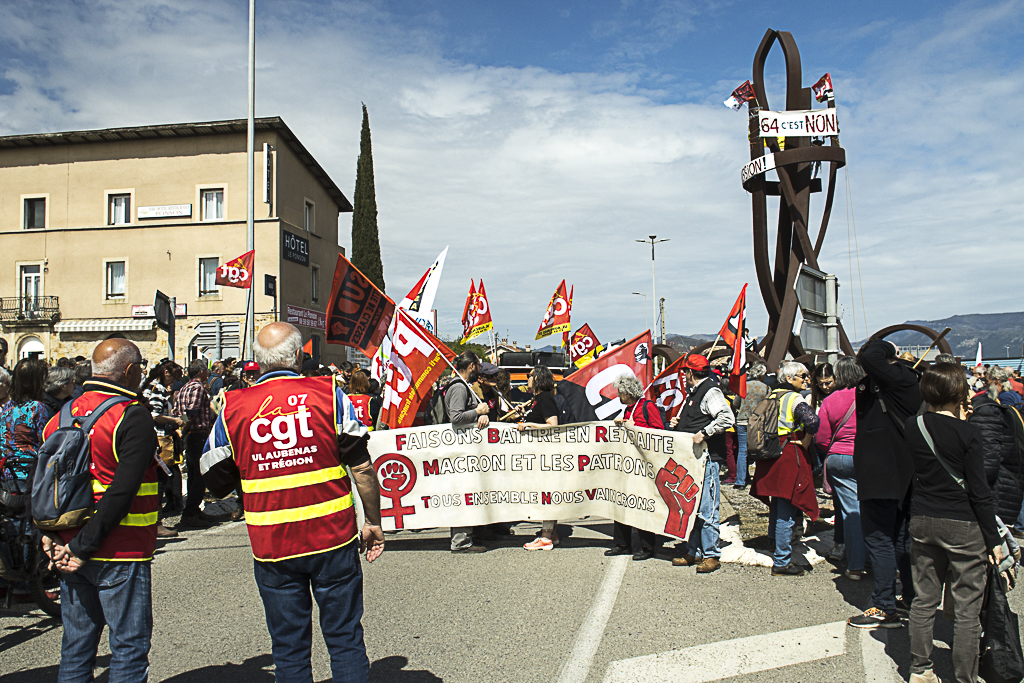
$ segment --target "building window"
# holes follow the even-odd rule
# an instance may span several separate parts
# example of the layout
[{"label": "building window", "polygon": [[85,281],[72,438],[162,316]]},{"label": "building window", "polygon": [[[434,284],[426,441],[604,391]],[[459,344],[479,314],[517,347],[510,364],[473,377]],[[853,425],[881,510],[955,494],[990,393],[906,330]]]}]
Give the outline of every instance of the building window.
[{"label": "building window", "polygon": [[224,218],[224,194],[223,189],[211,189],[202,191],[202,220],[206,221],[213,220],[219,220]]},{"label": "building window", "polygon": [[108,220],[108,225],[123,225],[130,224],[131,220],[131,198],[130,194],[118,194],[116,195],[109,195]]},{"label": "building window", "polygon": [[313,265],[311,268],[311,298],[312,302],[318,302],[319,298],[319,290],[320,270],[320,266]]},{"label": "building window", "polygon": [[304,212],[304,223],[306,231],[309,232],[315,233],[315,208],[313,202],[306,201],[304,204],[305,207]]},{"label": "building window", "polygon": [[215,282],[220,259],[215,257],[213,258],[199,258],[200,276],[200,296],[214,295],[219,293],[219,289]]},{"label": "building window", "polygon": [[45,198],[32,198],[24,200],[24,225],[25,229],[45,229],[45,224],[46,202]]},{"label": "building window", "polygon": [[106,263],[106,299],[117,299],[126,297],[126,265],[124,261],[112,261]]}]

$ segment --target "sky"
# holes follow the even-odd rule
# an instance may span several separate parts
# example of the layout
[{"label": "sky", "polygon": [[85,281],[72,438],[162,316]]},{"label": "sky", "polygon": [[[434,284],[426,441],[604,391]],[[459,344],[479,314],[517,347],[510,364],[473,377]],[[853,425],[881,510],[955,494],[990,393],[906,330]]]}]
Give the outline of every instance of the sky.
[{"label": "sky", "polygon": [[[353,197],[362,103],[369,107],[384,276],[389,296],[400,300],[445,246],[451,246],[435,304],[442,336],[456,336],[470,278],[484,278],[498,335],[531,344],[550,297],[562,278],[574,286],[573,327],[589,323],[602,341],[633,336],[650,324],[652,296],[650,248],[635,241],[658,235],[657,284],[669,333],[716,333],[744,283],[749,282],[748,325],[757,336],[768,323],[754,275],[749,195],[741,188],[739,170],[748,159],[745,115],[721,104],[751,73],[754,52],[767,28],[792,31],[802,54],[804,87],[831,72],[848,166],[840,172],[832,218],[818,263],[839,278],[842,321],[851,339],[898,322],[1023,309],[1017,273],[1024,243],[1020,214],[1024,71],[1019,46],[1024,35],[1024,0],[988,2],[793,2],[384,0],[379,2],[317,2],[257,0],[257,116],[281,116],[349,198]],[[56,1],[28,3],[0,0],[0,135],[241,118],[246,114],[247,2],[202,0]],[[784,109],[784,63],[776,45],[766,71],[770,107]],[[340,244],[350,243],[351,214],[341,214]],[[812,197],[812,226],[820,220],[822,194]],[[769,200],[769,225],[773,227],[778,205]]]}]

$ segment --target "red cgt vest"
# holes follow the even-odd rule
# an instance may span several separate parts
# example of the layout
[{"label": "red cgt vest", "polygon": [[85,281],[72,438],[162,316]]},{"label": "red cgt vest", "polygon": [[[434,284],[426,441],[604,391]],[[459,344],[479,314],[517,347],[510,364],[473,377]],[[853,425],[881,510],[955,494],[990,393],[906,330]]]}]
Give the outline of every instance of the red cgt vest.
[{"label": "red cgt vest", "polygon": [[[89,559],[99,561],[147,561],[152,559],[155,548],[159,505],[156,461],[151,460],[129,512]],[[107,410],[95,424],[90,435],[92,484],[95,504],[98,504],[103,494],[112,482],[119,462],[115,446],[115,433],[128,407],[138,405],[137,401],[115,405]],[[118,393],[92,390],[75,399],[72,405],[72,415],[85,417],[104,401]],[[59,414],[51,419],[44,429],[44,439],[59,428]],[[80,529],[58,532],[67,543],[78,534]]]},{"label": "red cgt vest", "polygon": [[355,540],[357,532],[350,479],[338,456],[335,393],[331,377],[282,377],[265,381],[252,387],[226,393],[222,415],[233,454],[241,475],[242,488],[245,495],[245,515],[254,558],[263,561],[278,561],[335,549]]}]

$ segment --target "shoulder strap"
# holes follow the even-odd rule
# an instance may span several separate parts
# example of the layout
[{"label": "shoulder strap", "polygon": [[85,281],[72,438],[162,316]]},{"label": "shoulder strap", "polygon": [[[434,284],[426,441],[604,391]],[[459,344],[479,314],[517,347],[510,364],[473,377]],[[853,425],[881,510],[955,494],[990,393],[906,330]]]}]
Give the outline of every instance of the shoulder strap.
[{"label": "shoulder strap", "polygon": [[856,399],[854,396],[854,400],[844,417],[833,431],[832,435],[825,453],[829,454],[830,450],[836,439],[839,432],[854,414],[856,406]]},{"label": "shoulder strap", "polygon": [[97,420],[110,408],[117,404],[130,402],[132,400],[123,396],[115,395],[105,400],[90,413],[81,424],[81,428],[87,435]]},{"label": "shoulder strap", "polygon": [[75,418],[71,413],[73,401],[67,401],[62,407],[59,414],[58,428],[64,428],[73,426]]},{"label": "shoulder strap", "polygon": [[916,420],[919,428],[927,444],[935,457],[942,466],[947,472],[961,488],[965,488],[964,480],[956,474],[950,466],[938,453],[936,449],[932,438],[924,422],[924,415],[919,415]]}]

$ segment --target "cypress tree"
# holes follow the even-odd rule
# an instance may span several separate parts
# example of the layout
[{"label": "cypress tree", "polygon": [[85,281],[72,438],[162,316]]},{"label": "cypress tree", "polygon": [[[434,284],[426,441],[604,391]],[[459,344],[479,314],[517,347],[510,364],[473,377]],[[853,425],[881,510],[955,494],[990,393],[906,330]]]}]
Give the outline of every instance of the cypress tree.
[{"label": "cypress tree", "polygon": [[372,282],[383,292],[385,287],[378,232],[371,140],[367,108],[364,102],[362,106],[363,114],[359,157],[357,163],[357,172],[354,194],[352,228],[352,263]]}]

